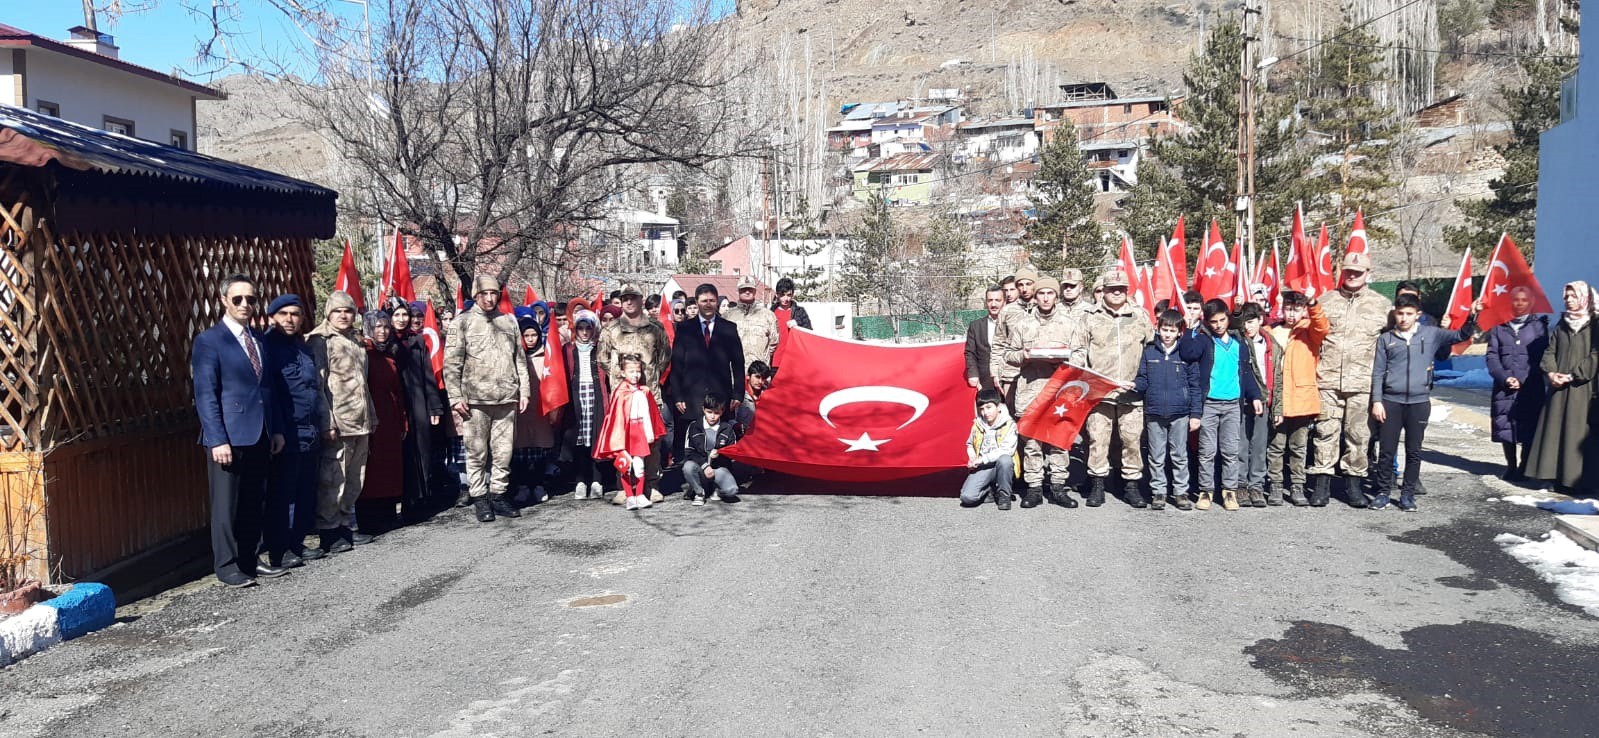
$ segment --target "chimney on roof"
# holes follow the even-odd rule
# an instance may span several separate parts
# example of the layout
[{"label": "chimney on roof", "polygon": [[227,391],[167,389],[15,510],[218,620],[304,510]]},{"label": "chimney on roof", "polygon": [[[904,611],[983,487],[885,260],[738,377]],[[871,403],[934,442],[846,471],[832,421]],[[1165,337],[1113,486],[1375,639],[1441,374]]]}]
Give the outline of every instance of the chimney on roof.
[{"label": "chimney on roof", "polygon": [[69,29],[70,37],[64,41],[67,45],[114,59],[118,57],[119,50],[114,41],[114,37],[84,26],[77,26]]}]

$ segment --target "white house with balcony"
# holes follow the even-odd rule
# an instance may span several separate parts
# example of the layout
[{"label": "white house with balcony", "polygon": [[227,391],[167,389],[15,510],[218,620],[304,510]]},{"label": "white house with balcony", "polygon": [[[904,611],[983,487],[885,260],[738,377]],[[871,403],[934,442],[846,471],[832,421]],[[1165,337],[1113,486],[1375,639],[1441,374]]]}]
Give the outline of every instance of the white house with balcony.
[{"label": "white house with balcony", "polygon": [[[1594,258],[1593,214],[1599,213],[1599,189],[1592,183],[1594,172],[1599,171],[1599,71],[1582,53],[1577,71],[1561,85],[1560,123],[1541,135],[1534,271],[1557,312],[1563,309],[1560,292],[1564,284],[1577,279],[1599,285],[1599,259]],[[1599,32],[1591,21],[1580,25],[1580,46],[1585,52],[1599,44]]]},{"label": "white house with balcony", "polygon": [[642,272],[663,268],[675,267],[679,260],[678,238],[680,231],[679,220],[663,214],[644,210],[620,208],[611,213],[606,228],[618,237],[612,257],[615,268],[623,271]]},{"label": "white house with balcony", "polygon": [[957,128],[961,155],[969,158],[1004,163],[1011,163],[1031,158],[1038,153],[1040,138],[1031,117],[1016,117],[993,120],[961,122]]},{"label": "white house with balcony", "polygon": [[56,40],[0,23],[0,104],[26,108],[79,124],[190,150],[196,150],[196,103],[227,98],[224,92],[121,59],[112,36],[81,27],[71,28],[67,39]]}]

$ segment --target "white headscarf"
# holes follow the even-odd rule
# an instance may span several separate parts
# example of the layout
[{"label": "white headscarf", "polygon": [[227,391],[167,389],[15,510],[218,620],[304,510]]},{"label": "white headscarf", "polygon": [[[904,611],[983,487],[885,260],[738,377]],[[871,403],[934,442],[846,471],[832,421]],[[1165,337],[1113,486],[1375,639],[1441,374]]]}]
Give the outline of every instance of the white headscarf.
[{"label": "white headscarf", "polygon": [[1565,310],[1564,319],[1573,331],[1579,331],[1588,324],[1595,306],[1594,291],[1586,282],[1580,280],[1567,283],[1562,292],[1562,302],[1564,303],[1565,291],[1575,290],[1580,302],[1576,310]]}]

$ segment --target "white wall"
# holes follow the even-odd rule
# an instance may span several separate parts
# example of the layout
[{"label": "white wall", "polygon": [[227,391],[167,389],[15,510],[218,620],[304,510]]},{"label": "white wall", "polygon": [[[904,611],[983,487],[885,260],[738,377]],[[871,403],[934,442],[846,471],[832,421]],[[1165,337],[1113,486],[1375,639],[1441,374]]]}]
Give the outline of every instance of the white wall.
[{"label": "white wall", "polygon": [[[1593,173],[1599,170],[1599,68],[1583,53],[1577,79],[1577,116],[1542,134],[1540,149],[1536,243],[1534,270],[1557,312],[1563,309],[1560,292],[1565,283],[1580,279],[1599,286],[1599,258],[1595,258],[1596,242],[1593,226],[1595,213],[1599,213],[1599,189],[1592,184]],[[1581,27],[1581,47],[1585,50],[1599,47],[1599,33],[1594,27],[1599,19],[1589,19]]]},{"label": "white wall", "polygon": [[[59,104],[62,119],[101,129],[106,115],[133,121],[135,137],[166,144],[170,142],[170,130],[187,132],[189,149],[195,149],[195,135],[192,116],[193,93],[170,84],[138,76],[90,61],[36,48],[26,49],[26,82],[28,99],[23,107],[36,110],[40,99]],[[10,58],[5,58],[5,66],[10,67]]]}]

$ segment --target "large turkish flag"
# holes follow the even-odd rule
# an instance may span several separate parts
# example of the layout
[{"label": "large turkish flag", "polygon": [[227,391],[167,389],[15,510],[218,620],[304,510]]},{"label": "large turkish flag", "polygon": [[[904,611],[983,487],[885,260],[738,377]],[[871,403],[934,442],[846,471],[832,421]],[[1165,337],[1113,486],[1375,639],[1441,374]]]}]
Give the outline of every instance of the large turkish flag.
[{"label": "large turkish flag", "polygon": [[974,391],[965,383],[963,342],[908,345],[881,345],[828,338],[802,328],[792,328],[785,339],[781,374],[759,400],[754,427],[738,442],[722,451],[730,458],[770,470],[815,479],[851,482],[872,482],[910,478],[966,466],[966,446],[974,417]]}]

